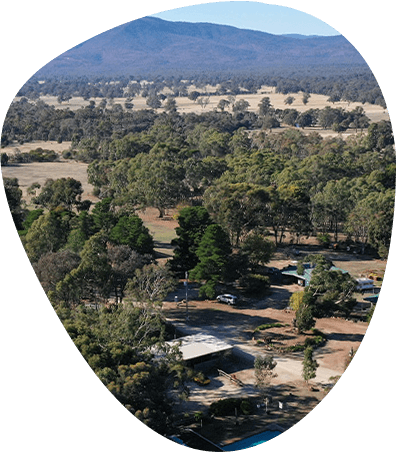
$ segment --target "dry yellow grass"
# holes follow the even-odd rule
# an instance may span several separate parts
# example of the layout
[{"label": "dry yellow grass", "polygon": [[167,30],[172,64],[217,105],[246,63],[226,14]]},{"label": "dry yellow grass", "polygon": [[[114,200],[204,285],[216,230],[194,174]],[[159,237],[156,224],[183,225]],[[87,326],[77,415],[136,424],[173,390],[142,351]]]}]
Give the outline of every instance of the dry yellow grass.
[{"label": "dry yellow grass", "polygon": [[15,143],[7,146],[4,150],[8,155],[12,155],[19,150],[19,151],[24,152],[29,152],[30,150],[34,150],[38,148],[55,151],[57,154],[61,155],[63,151],[67,150],[71,147],[71,142],[67,141],[60,143],[56,141],[33,141],[22,144]]},{"label": "dry yellow grass", "polygon": [[[343,108],[349,112],[359,106],[363,108],[366,114],[372,122],[377,122],[383,120],[389,120],[389,115],[387,110],[378,105],[364,104],[357,102],[351,102],[349,103],[344,101],[332,103],[327,102],[328,96],[316,94],[312,94],[308,102],[305,106],[302,101],[303,93],[291,93],[287,95],[276,93],[274,87],[263,86],[257,94],[240,94],[236,96],[236,100],[244,99],[250,103],[249,111],[257,112],[259,103],[263,97],[269,97],[273,107],[277,109],[294,108],[302,112],[306,111],[312,108],[317,108],[322,109],[328,106],[335,108]],[[186,97],[175,97],[178,110],[181,113],[200,113],[216,109],[218,102],[222,99],[227,99],[227,96],[210,96],[210,101],[204,110],[199,104],[190,100]],[[58,108],[75,110],[90,104],[81,97],[73,97],[70,101],[59,104],[55,96],[42,96],[41,100]],[[138,110],[147,109],[146,98],[139,96],[133,97],[134,110]],[[204,93],[213,93],[217,88],[209,85],[203,89],[199,89],[191,84],[188,91],[195,90]],[[294,102],[290,105],[285,105],[285,100],[289,95],[295,98]],[[126,98],[114,98],[114,104],[119,104],[124,105]],[[101,102],[102,98],[93,98],[89,100],[95,101],[97,105]],[[161,107],[158,112],[164,111]],[[167,89],[165,94],[170,93]]]},{"label": "dry yellow grass", "polygon": [[[44,183],[47,178],[72,177],[82,182],[84,190],[83,198],[95,200],[92,194],[93,187],[87,181],[86,164],[69,161],[64,161],[45,163],[33,163],[8,166],[2,168],[3,177],[17,177],[25,197],[27,188],[34,182]],[[288,107],[285,102],[287,95],[276,93],[274,87],[263,86],[257,94],[236,95],[236,100],[244,99],[250,103],[249,111],[258,112],[258,105],[263,97],[269,97],[272,105],[277,109],[294,108],[302,112],[314,108],[324,109],[327,105],[335,108],[340,107],[349,111],[359,106],[363,107],[366,114],[373,123],[382,120],[389,120],[388,111],[377,105],[357,103],[337,102],[333,104],[327,101],[328,96],[312,94],[305,106],[302,101],[303,93],[289,94],[296,99]],[[15,144],[7,147],[2,151],[12,155],[18,149],[23,153],[39,147],[52,150],[59,154],[70,148],[71,142],[59,143],[55,141],[37,141],[21,145]],[[216,109],[218,103],[222,98],[226,100],[227,96],[211,96],[209,104],[204,109],[198,104],[185,97],[179,97],[175,98],[179,113],[200,113]],[[43,96],[41,99],[48,104],[58,108],[75,110],[88,105],[89,102],[80,97],[74,97],[70,101],[59,104],[55,96]],[[315,127],[313,128],[306,128],[304,132],[316,131],[324,138],[338,136],[345,138],[356,133],[352,128],[340,134],[330,130],[326,130]],[[133,99],[134,110],[147,109],[146,98],[138,96]],[[214,92],[217,87],[210,86],[200,89],[191,84],[189,91],[195,90],[205,93]],[[126,98],[115,98],[112,103],[124,105]],[[279,133],[286,128],[273,129],[273,133]],[[98,105],[103,98],[92,99]],[[158,112],[164,111],[161,107]]]},{"label": "dry yellow grass", "polygon": [[[84,192],[82,198],[97,202],[97,198],[93,196],[92,192],[94,187],[88,183],[88,179],[87,170],[88,164],[60,158],[60,160],[55,162],[37,162],[14,164],[7,165],[1,168],[2,177],[17,178],[23,194],[23,198],[29,205],[31,198],[27,193],[27,188],[37,181],[42,186],[48,178],[56,179],[64,177],[71,177],[81,182]],[[65,142],[59,143],[55,141],[34,141],[29,143],[19,144],[14,144],[6,147],[1,151],[11,155],[18,151],[25,152],[36,149],[40,147],[44,149],[52,150],[61,155],[64,150],[68,150],[71,146],[71,142]]]}]

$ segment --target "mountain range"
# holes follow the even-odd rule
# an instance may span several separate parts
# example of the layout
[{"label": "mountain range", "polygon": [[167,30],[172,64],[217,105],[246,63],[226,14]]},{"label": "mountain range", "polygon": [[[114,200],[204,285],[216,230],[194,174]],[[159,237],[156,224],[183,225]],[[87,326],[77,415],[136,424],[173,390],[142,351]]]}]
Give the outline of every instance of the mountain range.
[{"label": "mountain range", "polygon": [[285,36],[215,24],[207,23],[172,22],[152,17],[145,17],[114,28],[80,44],[57,57],[38,71],[37,77],[59,76],[108,75],[138,75],[153,74],[211,72],[248,72],[286,67],[351,66],[366,66],[365,62],[355,48],[342,36]]}]

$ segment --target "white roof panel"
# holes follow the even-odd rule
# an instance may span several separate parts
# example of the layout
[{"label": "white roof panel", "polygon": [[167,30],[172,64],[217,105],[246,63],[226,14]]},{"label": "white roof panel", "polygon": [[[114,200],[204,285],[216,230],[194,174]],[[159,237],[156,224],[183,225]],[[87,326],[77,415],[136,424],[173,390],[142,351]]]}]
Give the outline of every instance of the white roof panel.
[{"label": "white roof panel", "polygon": [[183,360],[188,360],[213,353],[229,350],[233,348],[232,346],[225,342],[213,336],[201,333],[198,334],[187,336],[168,342],[169,346],[170,345],[180,344],[179,348],[183,356]]}]

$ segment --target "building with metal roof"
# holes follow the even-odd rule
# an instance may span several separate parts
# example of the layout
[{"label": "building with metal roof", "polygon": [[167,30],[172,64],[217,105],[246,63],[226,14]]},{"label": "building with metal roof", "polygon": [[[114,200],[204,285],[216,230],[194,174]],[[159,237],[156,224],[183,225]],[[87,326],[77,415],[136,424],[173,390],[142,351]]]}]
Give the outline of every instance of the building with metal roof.
[{"label": "building with metal roof", "polygon": [[[292,282],[296,282],[303,287],[309,286],[311,280],[313,269],[314,271],[315,266],[310,263],[303,263],[304,270],[302,274],[299,274],[297,270],[297,266],[290,266],[282,271],[282,275],[288,280]],[[343,273],[348,273],[347,271],[332,265],[329,271],[340,271]]]},{"label": "building with metal roof", "polygon": [[198,333],[198,334],[186,336],[166,342],[170,346],[178,345],[183,359],[186,363],[195,367],[198,364],[206,362],[214,362],[228,353],[232,353],[233,346],[224,341],[221,340],[214,336],[202,333]]}]

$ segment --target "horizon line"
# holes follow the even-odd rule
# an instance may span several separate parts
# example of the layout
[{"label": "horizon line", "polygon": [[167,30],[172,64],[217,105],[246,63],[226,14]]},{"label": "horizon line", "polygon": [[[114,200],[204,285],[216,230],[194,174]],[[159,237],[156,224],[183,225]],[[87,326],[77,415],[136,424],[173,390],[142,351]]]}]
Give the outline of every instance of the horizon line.
[{"label": "horizon line", "polygon": [[205,24],[225,26],[233,28],[240,30],[253,31],[269,34],[275,36],[283,36],[290,37],[293,35],[297,36],[301,36],[309,38],[320,37],[330,37],[343,36],[341,33],[329,35],[321,34],[306,34],[294,32],[278,33],[273,33],[266,31],[256,29],[252,28],[243,28],[228,24],[215,22],[199,21],[176,20],[164,19],[153,14],[153,15],[144,16],[147,18],[154,18],[166,22],[178,23],[201,24]]}]

